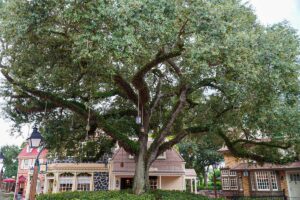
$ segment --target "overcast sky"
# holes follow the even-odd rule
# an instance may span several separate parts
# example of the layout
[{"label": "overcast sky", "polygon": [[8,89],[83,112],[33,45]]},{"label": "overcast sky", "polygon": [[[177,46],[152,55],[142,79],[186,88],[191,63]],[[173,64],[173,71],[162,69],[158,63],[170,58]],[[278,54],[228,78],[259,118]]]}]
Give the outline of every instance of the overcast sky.
[{"label": "overcast sky", "polygon": [[[277,23],[285,20],[289,21],[290,25],[298,30],[300,36],[300,0],[249,0],[248,2],[251,4],[257,15],[260,22],[266,25]],[[15,137],[17,136],[11,136],[10,132],[10,128],[11,122],[0,117],[0,147],[4,145],[10,144],[14,144],[19,145],[27,138],[28,134],[31,133],[31,127],[27,126],[23,127],[22,131],[21,136]],[[243,2],[247,2],[247,0],[243,0]]]}]

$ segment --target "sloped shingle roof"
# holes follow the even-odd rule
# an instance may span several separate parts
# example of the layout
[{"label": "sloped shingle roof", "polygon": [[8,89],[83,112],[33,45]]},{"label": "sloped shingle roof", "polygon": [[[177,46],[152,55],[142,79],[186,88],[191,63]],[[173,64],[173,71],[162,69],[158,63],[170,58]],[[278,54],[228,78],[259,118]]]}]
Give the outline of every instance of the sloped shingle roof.
[{"label": "sloped shingle roof", "polygon": [[[21,151],[18,156],[18,158],[36,158],[36,156],[37,156],[39,152],[38,153],[38,148],[34,148],[30,150],[32,151],[27,151],[28,145],[26,145]],[[47,154],[48,150],[46,149],[44,149],[41,153],[40,158],[45,158]]]}]

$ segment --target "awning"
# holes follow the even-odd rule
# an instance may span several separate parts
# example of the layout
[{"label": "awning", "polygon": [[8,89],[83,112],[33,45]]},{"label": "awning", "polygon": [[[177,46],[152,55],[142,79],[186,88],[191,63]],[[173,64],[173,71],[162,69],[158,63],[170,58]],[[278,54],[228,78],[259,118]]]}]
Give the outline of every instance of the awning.
[{"label": "awning", "polygon": [[12,183],[16,182],[15,179],[9,178],[5,179],[4,178],[3,182],[8,183]]},{"label": "awning", "polygon": [[19,183],[25,183],[26,181],[26,177],[22,175],[22,176],[19,177],[18,182]]}]

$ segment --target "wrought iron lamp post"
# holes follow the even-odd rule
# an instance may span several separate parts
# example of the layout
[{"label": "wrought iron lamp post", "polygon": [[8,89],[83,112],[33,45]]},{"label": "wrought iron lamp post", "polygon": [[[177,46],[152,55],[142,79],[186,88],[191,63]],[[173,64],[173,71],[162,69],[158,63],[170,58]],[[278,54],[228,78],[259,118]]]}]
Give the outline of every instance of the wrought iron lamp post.
[{"label": "wrought iron lamp post", "polygon": [[38,131],[37,127],[34,127],[31,135],[27,140],[30,148],[37,148],[41,147],[41,149],[38,154],[34,165],[32,178],[30,188],[29,200],[35,200],[36,190],[36,188],[38,176],[39,161],[39,157],[44,148],[44,146],[43,139],[41,135]]}]

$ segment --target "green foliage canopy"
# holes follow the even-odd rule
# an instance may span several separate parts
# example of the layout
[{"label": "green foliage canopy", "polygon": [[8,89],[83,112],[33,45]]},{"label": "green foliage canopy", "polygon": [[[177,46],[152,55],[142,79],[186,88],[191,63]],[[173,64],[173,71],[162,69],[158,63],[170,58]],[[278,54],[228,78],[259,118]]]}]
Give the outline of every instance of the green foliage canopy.
[{"label": "green foliage canopy", "polygon": [[[120,144],[127,151],[136,156],[137,169],[145,168],[145,173],[157,156],[190,134],[219,134],[234,155],[262,161],[277,161],[282,158],[277,150],[278,147],[290,150],[290,160],[296,156],[295,145],[299,139],[300,121],[299,112],[299,39],[296,31],[285,22],[266,27],[259,24],[252,10],[237,0],[182,0],[168,1],[131,0],[121,1],[111,0],[73,1],[39,0],[25,1],[4,1],[1,5],[0,27],[2,44],[1,55],[1,71],[7,80],[2,87],[2,93],[6,98],[6,114],[18,124],[30,121],[41,122],[45,115],[44,111],[47,103],[47,120],[53,122],[61,115],[63,127],[73,119],[78,130],[84,128],[87,118],[90,128],[87,133],[92,136],[98,128]],[[82,131],[71,131],[68,138],[76,135],[77,141],[83,141]],[[270,148],[279,156],[264,155],[269,151],[261,151],[262,146]],[[134,118],[139,115],[143,117],[142,126],[135,124]],[[250,149],[243,148],[247,142],[260,147]],[[155,139],[148,150],[147,143],[149,136]],[[258,142],[257,138],[269,138],[269,142]],[[64,128],[53,133],[53,137],[68,129]],[[64,146],[69,143],[56,143]],[[135,136],[139,141],[130,139]],[[140,176],[146,177],[141,171]],[[51,141],[51,134],[47,141]]]},{"label": "green foliage canopy", "polygon": [[184,159],[186,163],[186,168],[194,168],[199,177],[201,174],[205,179],[207,171],[206,168],[214,164],[218,163],[222,160],[222,156],[217,150],[221,148],[223,143],[221,139],[219,138],[214,134],[215,135],[204,136],[197,140],[197,139],[193,138],[189,138],[185,139],[178,144],[178,148],[180,153]]},{"label": "green foliage canopy", "polygon": [[10,178],[13,176],[17,177],[18,163],[18,159],[17,157],[20,152],[20,148],[18,146],[14,145],[4,145],[6,146],[2,146],[0,150],[3,153],[4,157],[4,161],[3,165],[4,171],[4,177]]}]

